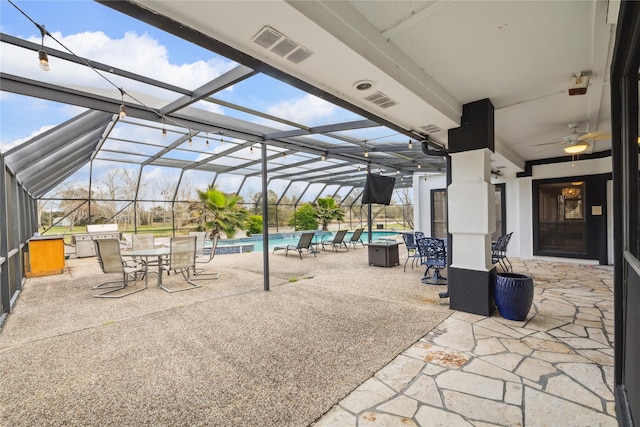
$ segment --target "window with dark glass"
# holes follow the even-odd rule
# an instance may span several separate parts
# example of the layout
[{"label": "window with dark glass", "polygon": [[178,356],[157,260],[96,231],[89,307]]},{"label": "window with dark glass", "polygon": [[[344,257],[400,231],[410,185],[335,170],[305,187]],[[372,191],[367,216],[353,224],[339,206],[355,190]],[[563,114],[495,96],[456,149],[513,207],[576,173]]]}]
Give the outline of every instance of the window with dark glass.
[{"label": "window with dark glass", "polygon": [[431,208],[432,206],[431,236],[438,238],[447,238],[447,194],[446,189],[431,190]]},{"label": "window with dark glass", "polygon": [[538,188],[539,215],[538,251],[543,252],[572,253],[586,253],[585,191],[584,182],[562,182],[558,183],[540,184]]}]

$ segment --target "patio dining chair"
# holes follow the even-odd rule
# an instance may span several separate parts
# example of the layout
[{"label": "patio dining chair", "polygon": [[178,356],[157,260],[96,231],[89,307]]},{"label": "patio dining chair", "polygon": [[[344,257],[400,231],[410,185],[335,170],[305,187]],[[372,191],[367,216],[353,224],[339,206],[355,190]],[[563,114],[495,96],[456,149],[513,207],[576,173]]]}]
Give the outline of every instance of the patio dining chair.
[{"label": "patio dining chair", "polygon": [[492,263],[497,264],[502,268],[504,272],[512,271],[512,266],[507,256],[507,247],[513,232],[511,232],[505,235],[500,236],[492,246]]},{"label": "patio dining chair", "polygon": [[285,250],[285,256],[288,256],[288,252],[290,249],[298,251],[301,260],[302,258],[302,251],[307,249],[307,252],[312,252],[316,258],[316,252],[312,246],[312,241],[314,237],[315,233],[313,232],[309,232],[307,233],[302,233],[297,244],[298,245],[294,245],[278,246],[274,247],[272,253],[274,253],[278,250]]},{"label": "patio dining chair", "polygon": [[[417,248],[420,255],[420,261],[421,265],[425,265],[426,269],[422,279],[422,283],[441,285],[447,284],[447,279],[441,276],[440,270],[447,267],[447,261],[446,246],[444,240],[430,237],[416,239]],[[432,267],[434,271],[433,276],[428,276],[428,272]]]},{"label": "patio dining chair", "polygon": [[[146,273],[147,269],[146,263],[142,260],[124,260],[121,255],[120,248],[120,243],[118,239],[107,239],[95,239],[94,241],[98,262],[102,271],[106,274],[121,274],[123,279],[114,281],[105,282],[93,287],[92,289],[105,290],[107,291],[93,295],[94,297],[105,298],[120,298],[143,290],[147,288],[148,276]],[[118,293],[116,292],[128,287],[130,279],[134,280],[133,286],[144,276],[144,287],[130,290],[129,292]]]},{"label": "patio dining chair", "polygon": [[162,268],[168,272],[180,272],[187,283],[186,287],[175,289],[169,288],[163,284],[159,287],[168,292],[175,292],[194,289],[202,286],[192,280],[190,272],[195,271],[196,249],[196,236],[176,236],[171,238],[170,243],[170,254],[167,262]]},{"label": "patio dining chair", "polygon": [[[199,254],[197,249],[198,243],[196,245],[196,257],[195,262],[196,266],[194,269],[194,276],[208,276],[216,279],[220,277],[220,272],[208,272],[211,268],[211,264],[215,255],[218,239],[219,241],[219,236],[217,233],[213,238],[211,250],[207,253],[208,248],[204,248],[204,243],[203,246],[203,252]],[[202,268],[197,268],[198,264],[205,266],[207,266]]]},{"label": "patio dining chair", "polygon": [[343,241],[348,230],[344,229],[336,232],[335,237],[331,240],[321,242],[322,250],[326,250],[325,247],[330,245],[337,252],[340,247],[344,246],[348,252],[348,247],[347,242]]},{"label": "patio dining chair", "polygon": [[[131,234],[131,245],[130,249],[132,250],[155,249],[155,238],[153,234],[136,234]],[[150,261],[146,260],[148,266],[157,266],[159,261]],[[139,261],[143,258],[138,257],[134,257],[134,259]]]},{"label": "patio dining chair", "polygon": [[364,230],[363,228],[355,229],[349,240],[348,243],[352,245],[355,250],[356,248],[356,244],[359,243],[364,247],[364,244],[361,239],[362,234]]},{"label": "patio dining chair", "polygon": [[195,236],[196,238],[196,253],[197,257],[202,256],[205,250],[205,244],[207,232],[205,231],[198,231],[196,232],[189,232],[188,235],[191,236]]},{"label": "patio dining chair", "polygon": [[413,270],[416,260],[420,260],[420,255],[418,251],[414,235],[414,233],[408,232],[402,234],[403,239],[407,250],[407,259],[405,260],[404,267],[403,271],[406,271],[406,266],[410,258],[412,261],[411,267]]}]

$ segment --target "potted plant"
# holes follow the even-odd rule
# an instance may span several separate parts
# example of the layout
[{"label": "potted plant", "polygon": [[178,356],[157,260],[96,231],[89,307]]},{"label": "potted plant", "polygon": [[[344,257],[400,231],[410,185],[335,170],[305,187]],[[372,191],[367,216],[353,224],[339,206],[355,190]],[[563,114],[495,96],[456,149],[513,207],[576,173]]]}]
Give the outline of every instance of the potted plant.
[{"label": "potted plant", "polygon": [[526,319],[533,301],[534,287],[532,276],[510,272],[497,273],[494,285],[494,297],[498,311],[502,317],[511,320],[522,321]]}]

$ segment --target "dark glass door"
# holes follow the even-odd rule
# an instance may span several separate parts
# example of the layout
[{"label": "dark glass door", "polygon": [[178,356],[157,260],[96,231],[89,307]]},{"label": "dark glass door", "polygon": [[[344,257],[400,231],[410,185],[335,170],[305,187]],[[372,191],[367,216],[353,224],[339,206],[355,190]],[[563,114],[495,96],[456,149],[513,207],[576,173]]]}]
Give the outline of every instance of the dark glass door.
[{"label": "dark glass door", "polygon": [[538,251],[543,252],[548,252],[570,254],[586,254],[587,247],[586,242],[585,188],[583,180],[575,182],[564,182],[545,184],[540,184],[538,188],[538,198],[539,202],[538,211],[539,222],[538,243]]}]

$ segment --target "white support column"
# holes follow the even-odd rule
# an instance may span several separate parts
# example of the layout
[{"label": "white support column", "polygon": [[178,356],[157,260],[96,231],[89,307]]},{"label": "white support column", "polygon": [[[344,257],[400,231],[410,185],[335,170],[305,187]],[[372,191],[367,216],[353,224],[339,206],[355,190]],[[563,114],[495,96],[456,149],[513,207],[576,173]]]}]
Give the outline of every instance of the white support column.
[{"label": "white support column", "polygon": [[448,200],[449,232],[453,237],[452,268],[480,271],[490,271],[493,267],[491,260],[491,235],[495,229],[495,205],[494,188],[490,181],[490,159],[491,151],[486,148],[451,154],[452,183],[448,188]]}]

